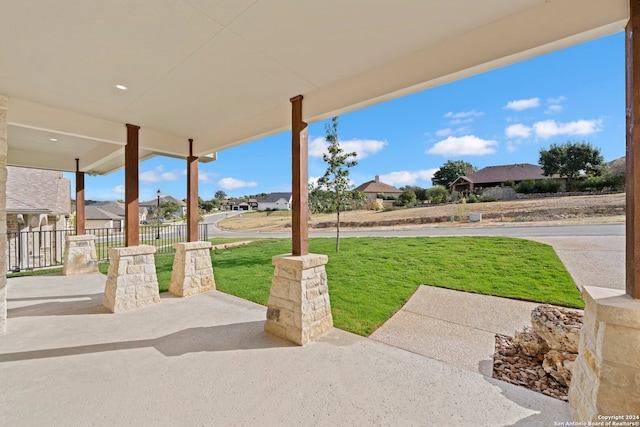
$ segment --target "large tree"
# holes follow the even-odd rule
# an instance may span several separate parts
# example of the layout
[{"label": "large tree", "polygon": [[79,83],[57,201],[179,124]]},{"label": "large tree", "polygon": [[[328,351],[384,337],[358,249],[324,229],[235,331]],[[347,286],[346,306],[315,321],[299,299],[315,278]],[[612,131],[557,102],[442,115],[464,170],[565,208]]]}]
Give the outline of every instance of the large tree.
[{"label": "large tree", "polygon": [[594,147],[589,143],[583,142],[569,141],[562,144],[553,144],[547,149],[540,149],[539,163],[543,170],[544,176],[551,176],[556,174],[569,179],[574,179],[578,177],[582,171],[591,176],[599,174],[600,167],[604,161],[599,149]]},{"label": "large tree", "polygon": [[220,190],[219,190],[215,193],[214,197],[221,202],[226,199],[227,199],[227,195],[224,191]]},{"label": "large tree", "polygon": [[333,117],[330,123],[325,125],[326,136],[326,140],[329,144],[328,149],[328,154],[323,154],[323,160],[327,165],[327,169],[324,175],[318,179],[317,189],[326,191],[328,199],[326,202],[331,211],[335,210],[337,216],[336,251],[339,252],[340,224],[340,213],[351,203],[353,196],[350,191],[351,183],[348,178],[349,174],[349,169],[357,165],[357,161],[349,159],[358,157],[356,152],[346,153],[341,147],[338,140],[338,117]]},{"label": "large tree", "polygon": [[432,185],[440,185],[449,188],[458,177],[466,175],[470,169],[473,173],[478,169],[469,163],[462,160],[457,160],[455,161],[449,160],[434,173],[432,180]]}]

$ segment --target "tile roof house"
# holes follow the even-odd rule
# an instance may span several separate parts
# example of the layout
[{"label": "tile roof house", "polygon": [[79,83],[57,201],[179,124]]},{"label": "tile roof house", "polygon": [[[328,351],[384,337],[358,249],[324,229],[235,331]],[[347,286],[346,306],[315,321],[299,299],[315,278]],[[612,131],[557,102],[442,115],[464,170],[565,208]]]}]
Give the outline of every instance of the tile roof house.
[{"label": "tile roof house", "polygon": [[68,229],[68,219],[71,213],[71,195],[70,180],[63,177],[62,172],[37,169],[7,166],[6,196],[6,210],[8,241],[7,247],[8,267],[12,270],[20,270],[49,263],[53,260],[61,262],[64,245],[64,236],[53,231]]},{"label": "tile roof house", "polygon": [[292,202],[292,192],[277,192],[275,193],[270,193],[267,198],[258,200],[258,211],[277,210],[291,210]]},{"label": "tile roof house", "polygon": [[399,196],[402,192],[402,190],[390,185],[380,181],[378,176],[376,175],[374,179],[370,181],[366,182],[355,188],[356,191],[360,191],[366,194],[368,200],[374,200],[378,198],[378,194],[383,194],[386,196],[391,196],[395,197]]},{"label": "tile roof house", "polygon": [[467,192],[484,188],[497,187],[503,187],[505,182],[510,181],[517,185],[519,183],[526,180],[533,180],[550,179],[554,177],[545,176],[541,167],[537,165],[529,164],[511,164],[513,165],[490,166],[473,173],[457,178],[452,185],[452,190],[458,192]]}]

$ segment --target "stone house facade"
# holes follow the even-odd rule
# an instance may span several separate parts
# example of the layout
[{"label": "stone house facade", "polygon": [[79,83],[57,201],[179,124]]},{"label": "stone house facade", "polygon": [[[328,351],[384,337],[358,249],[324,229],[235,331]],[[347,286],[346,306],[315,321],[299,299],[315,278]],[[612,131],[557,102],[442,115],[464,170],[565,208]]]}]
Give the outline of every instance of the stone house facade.
[{"label": "stone house facade", "polygon": [[64,248],[64,233],[55,231],[65,230],[69,228],[68,222],[71,209],[71,195],[70,180],[63,177],[63,172],[7,166],[7,250],[6,257],[8,270],[17,271],[51,263],[52,261],[61,262]]}]

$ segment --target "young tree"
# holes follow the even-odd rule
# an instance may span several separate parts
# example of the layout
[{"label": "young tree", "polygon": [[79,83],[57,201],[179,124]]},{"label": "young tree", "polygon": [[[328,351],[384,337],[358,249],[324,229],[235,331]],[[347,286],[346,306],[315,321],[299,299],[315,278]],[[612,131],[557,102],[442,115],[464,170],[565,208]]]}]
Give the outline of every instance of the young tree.
[{"label": "young tree", "polygon": [[432,179],[432,183],[434,186],[439,185],[449,188],[458,177],[467,175],[469,169],[474,173],[478,169],[469,163],[462,160],[457,160],[455,161],[449,160],[435,172]]},{"label": "young tree", "polygon": [[338,117],[333,117],[330,124],[325,124],[326,140],[329,144],[328,149],[328,154],[323,154],[323,159],[328,166],[324,175],[318,179],[318,185],[319,188],[327,191],[330,197],[328,201],[329,207],[336,212],[337,217],[336,252],[339,252],[340,222],[340,214],[349,204],[352,197],[349,190],[351,186],[349,177],[349,169],[357,165],[357,161],[348,159],[357,157],[357,152],[345,153],[338,141]]},{"label": "young tree", "polygon": [[551,144],[548,150],[544,149],[540,149],[539,163],[543,170],[545,176],[550,176],[556,174],[561,177],[565,177],[570,180],[578,177],[581,171],[584,171],[588,176],[598,175],[600,165],[604,162],[604,158],[600,153],[600,149],[593,147],[590,143],[582,142],[573,142],[569,141],[563,144]]}]

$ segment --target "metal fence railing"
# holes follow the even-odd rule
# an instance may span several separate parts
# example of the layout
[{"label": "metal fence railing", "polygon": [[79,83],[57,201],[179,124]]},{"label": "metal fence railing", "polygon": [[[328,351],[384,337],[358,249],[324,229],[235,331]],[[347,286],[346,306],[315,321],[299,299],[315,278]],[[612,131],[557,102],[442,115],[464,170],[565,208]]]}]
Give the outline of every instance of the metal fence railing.
[{"label": "metal fence railing", "polygon": [[[42,230],[11,232],[7,232],[7,271],[16,272],[35,269],[62,266],[64,258],[65,236],[75,235],[75,230],[70,229],[62,230]],[[140,244],[156,246],[156,253],[174,253],[173,243],[186,241],[186,224],[170,225],[140,225]],[[87,229],[86,234],[96,235],[95,244],[97,259],[104,262],[109,259],[108,248],[113,247],[120,247],[125,245],[125,229],[99,228],[95,229]],[[198,224],[198,239],[205,241],[209,239],[208,224]]]}]

